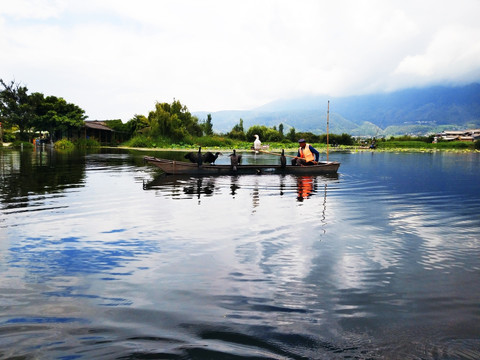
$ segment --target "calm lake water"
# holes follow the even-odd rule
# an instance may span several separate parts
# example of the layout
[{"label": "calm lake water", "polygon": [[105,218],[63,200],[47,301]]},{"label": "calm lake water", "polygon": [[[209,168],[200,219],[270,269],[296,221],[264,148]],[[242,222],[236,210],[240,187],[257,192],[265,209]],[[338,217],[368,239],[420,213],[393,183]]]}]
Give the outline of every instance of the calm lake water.
[{"label": "calm lake water", "polygon": [[[184,153],[148,153],[105,150],[95,153],[23,152],[0,149],[0,359],[442,359],[480,359],[480,154],[438,153],[330,153],[330,159],[341,161],[338,177],[303,177],[275,175],[203,178],[159,176],[157,169],[143,163],[143,155],[181,158]],[[275,156],[244,154],[245,162],[272,162],[280,160]],[[228,162],[226,152],[216,162]]]}]

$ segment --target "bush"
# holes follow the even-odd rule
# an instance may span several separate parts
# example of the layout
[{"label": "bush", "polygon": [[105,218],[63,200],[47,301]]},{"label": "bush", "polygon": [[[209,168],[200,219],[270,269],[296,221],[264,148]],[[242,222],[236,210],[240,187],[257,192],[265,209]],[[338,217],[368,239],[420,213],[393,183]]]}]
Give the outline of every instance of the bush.
[{"label": "bush", "polygon": [[137,135],[126,142],[125,145],[130,147],[147,148],[153,147],[151,138],[141,135]]},{"label": "bush", "polygon": [[194,140],[195,144],[198,144],[203,147],[216,147],[229,146],[233,145],[234,141],[231,139],[223,137],[217,136],[202,136],[204,137],[197,138]]},{"label": "bush", "polygon": [[9,143],[13,143],[15,141],[16,137],[14,132],[10,130],[4,130],[3,135],[3,141]]},{"label": "bush", "polygon": [[441,149],[467,149],[472,148],[472,144],[471,142],[457,141],[451,141],[445,142],[441,141],[436,144],[436,148]]},{"label": "bush", "polygon": [[392,137],[387,141],[400,141],[405,142],[412,141],[417,142],[432,143],[434,136],[416,136],[406,135],[402,135],[400,136]]},{"label": "bush", "polygon": [[62,139],[54,143],[54,148],[57,149],[69,150],[74,148],[75,146],[72,142],[66,139]]},{"label": "bush", "polygon": [[428,144],[422,141],[404,140],[387,140],[389,141],[381,142],[377,142],[378,149],[379,148],[387,149],[404,148],[412,148],[417,149],[422,148],[431,147],[432,144]]},{"label": "bush", "polygon": [[480,150],[480,140],[476,140],[478,141],[475,141],[474,146],[476,150]]},{"label": "bush", "polygon": [[226,135],[229,137],[233,139],[241,140],[244,141],[246,140],[246,136],[244,132],[242,131],[232,130]]},{"label": "bush", "polygon": [[23,149],[33,149],[34,145],[32,143],[23,141],[22,141],[17,140],[13,142],[12,145],[13,148],[22,148],[23,146]]},{"label": "bush", "polygon": [[[340,134],[342,135],[334,134],[329,134],[329,142],[330,144],[343,145],[354,145],[354,140],[352,136],[348,134],[344,133]],[[320,143],[326,143],[326,134],[320,136]]]}]

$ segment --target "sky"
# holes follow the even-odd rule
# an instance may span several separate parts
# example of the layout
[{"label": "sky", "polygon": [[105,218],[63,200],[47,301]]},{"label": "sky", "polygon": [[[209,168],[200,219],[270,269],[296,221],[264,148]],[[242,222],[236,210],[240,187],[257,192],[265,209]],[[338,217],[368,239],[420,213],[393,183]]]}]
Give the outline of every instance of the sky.
[{"label": "sky", "polygon": [[34,92],[57,96],[84,109],[89,120],[120,119],[126,122],[137,114],[146,115],[155,108],[155,103],[178,100],[191,111],[249,110],[275,100],[309,95],[348,96],[392,91],[407,88],[434,85],[462,85],[480,80],[480,0],[334,0],[81,0],[0,0],[0,78],[7,82],[14,81]]}]

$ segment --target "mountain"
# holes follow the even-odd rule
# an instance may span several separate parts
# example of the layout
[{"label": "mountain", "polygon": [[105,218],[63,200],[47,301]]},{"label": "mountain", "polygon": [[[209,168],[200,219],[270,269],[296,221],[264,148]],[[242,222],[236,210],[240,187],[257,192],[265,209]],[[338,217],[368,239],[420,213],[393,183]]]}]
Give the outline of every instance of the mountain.
[{"label": "mountain", "polygon": [[[213,126],[216,132],[228,132],[242,117],[245,130],[253,125],[278,126],[282,122],[286,132],[292,127],[299,131],[310,131],[314,133],[326,133],[326,123],[327,101],[330,100],[329,132],[334,133],[348,133],[352,135],[368,135],[372,136],[410,134],[424,134],[450,129],[480,128],[480,83],[473,83],[465,86],[438,86],[407,89],[389,93],[385,93],[344,97],[308,96],[297,98],[278,100],[248,111],[220,111],[211,113]],[[206,119],[208,112],[197,112],[193,114],[200,119]]]}]

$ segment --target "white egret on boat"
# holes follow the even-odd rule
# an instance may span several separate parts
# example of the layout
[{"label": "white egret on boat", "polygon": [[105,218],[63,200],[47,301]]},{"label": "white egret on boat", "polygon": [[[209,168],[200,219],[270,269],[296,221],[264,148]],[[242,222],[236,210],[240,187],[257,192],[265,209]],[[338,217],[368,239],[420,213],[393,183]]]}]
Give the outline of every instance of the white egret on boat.
[{"label": "white egret on boat", "polygon": [[255,136],[254,147],[255,152],[259,153],[258,152],[261,148],[261,142],[258,135],[257,134],[253,135]]}]

